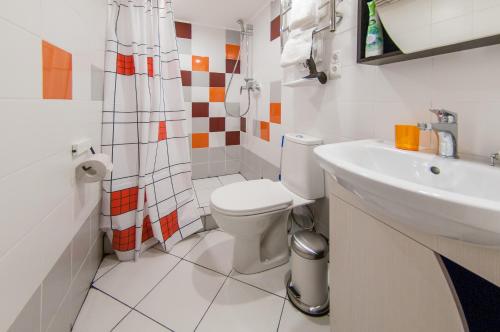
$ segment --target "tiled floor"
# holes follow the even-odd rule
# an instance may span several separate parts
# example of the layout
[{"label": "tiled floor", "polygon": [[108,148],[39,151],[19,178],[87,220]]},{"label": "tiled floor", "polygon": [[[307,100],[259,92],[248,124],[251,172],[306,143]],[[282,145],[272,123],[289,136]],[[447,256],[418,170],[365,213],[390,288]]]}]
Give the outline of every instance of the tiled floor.
[{"label": "tiled floor", "polygon": [[246,179],[240,174],[233,174],[224,176],[205,178],[201,179],[193,180],[193,185],[195,190],[195,194],[196,198],[199,208],[200,215],[205,216],[210,214],[209,202],[211,193],[216,189],[224,185],[232,183],[246,181]]},{"label": "tiled floor", "polygon": [[118,331],[122,332],[191,331],[215,331],[219,332],[256,331],[262,332],[271,331],[329,331],[328,317],[312,318],[299,312],[286,300],[284,278],[288,269],[287,265],[253,275],[242,275],[232,270],[232,237],[218,229],[194,235],[177,244],[168,255],[154,248],[148,251],[136,262],[127,262],[119,263],[113,255],[106,257],[100,267],[88,296],[73,329],[74,332]]}]

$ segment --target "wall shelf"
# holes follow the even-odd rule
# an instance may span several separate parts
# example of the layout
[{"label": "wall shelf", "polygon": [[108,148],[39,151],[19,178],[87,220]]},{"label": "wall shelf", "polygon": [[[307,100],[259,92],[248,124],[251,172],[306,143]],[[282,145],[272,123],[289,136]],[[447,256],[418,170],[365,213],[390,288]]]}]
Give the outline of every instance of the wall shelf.
[{"label": "wall shelf", "polygon": [[408,54],[403,53],[392,40],[386,31],[383,28],[384,38],[384,55],[365,58],[365,44],[369,17],[367,4],[368,0],[358,0],[358,12],[357,55],[357,62],[361,64],[372,65],[378,66],[393,63],[428,57],[455,52],[493,45],[500,44],[500,35],[482,38],[422,51]]}]

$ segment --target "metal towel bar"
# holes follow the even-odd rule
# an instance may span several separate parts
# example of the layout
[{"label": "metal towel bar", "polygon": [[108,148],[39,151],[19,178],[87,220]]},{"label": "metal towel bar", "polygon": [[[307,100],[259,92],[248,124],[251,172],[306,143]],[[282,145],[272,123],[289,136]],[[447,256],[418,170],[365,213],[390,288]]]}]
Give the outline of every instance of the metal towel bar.
[{"label": "metal towel bar", "polygon": [[[337,23],[337,18],[341,19],[342,19],[342,15],[336,12],[336,0],[328,0],[321,4],[318,8],[319,11],[329,5],[329,24],[322,27],[318,27],[313,31],[313,35],[317,34],[328,29],[331,32],[335,32]],[[280,30],[281,48],[283,51],[284,43],[283,32],[290,32],[290,27],[287,23],[286,15],[292,8],[292,0],[280,0]],[[286,6],[284,6],[284,2],[287,2]]]}]

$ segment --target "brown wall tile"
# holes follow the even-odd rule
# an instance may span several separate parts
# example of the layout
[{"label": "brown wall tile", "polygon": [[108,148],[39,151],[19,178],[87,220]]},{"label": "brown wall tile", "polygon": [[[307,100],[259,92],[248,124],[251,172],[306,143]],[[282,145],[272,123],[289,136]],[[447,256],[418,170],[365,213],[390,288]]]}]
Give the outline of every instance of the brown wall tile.
[{"label": "brown wall tile", "polygon": [[206,103],[202,102],[193,102],[192,105],[192,117],[208,117],[209,115],[209,104],[207,101]]},{"label": "brown wall tile", "polygon": [[246,118],[242,117],[240,119],[240,129],[242,132],[246,132]]},{"label": "brown wall tile", "polygon": [[192,72],[190,71],[186,71],[182,70],[181,73],[182,85],[185,86],[191,86],[192,84]]},{"label": "brown wall tile", "polygon": [[[226,59],[226,73],[232,73],[237,61],[236,60]],[[240,66],[241,62],[238,61],[238,64],[236,69],[235,74],[240,74]]]},{"label": "brown wall tile", "polygon": [[209,131],[212,132],[220,132],[225,131],[225,117],[212,117],[214,118],[210,118],[209,125]]},{"label": "brown wall tile", "polygon": [[280,16],[278,16],[272,20],[270,26],[270,40],[272,41],[280,37]]},{"label": "brown wall tile", "polygon": [[176,35],[179,39],[180,38],[192,39],[192,28],[191,24],[182,22],[175,22],[176,31]]},{"label": "brown wall tile", "polygon": [[238,131],[235,131],[231,132],[226,132],[226,144],[227,146],[234,145],[240,145],[240,132]]},{"label": "brown wall tile", "polygon": [[210,73],[209,83],[210,87],[225,87],[225,73]]}]

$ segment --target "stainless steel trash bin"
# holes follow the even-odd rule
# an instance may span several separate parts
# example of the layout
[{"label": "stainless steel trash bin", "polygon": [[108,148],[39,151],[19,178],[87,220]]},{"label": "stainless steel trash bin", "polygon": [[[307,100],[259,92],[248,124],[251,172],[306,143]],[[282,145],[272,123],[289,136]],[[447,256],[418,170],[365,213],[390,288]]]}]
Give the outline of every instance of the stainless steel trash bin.
[{"label": "stainless steel trash bin", "polygon": [[287,293],[292,304],[301,311],[309,315],[316,316],[326,315],[329,311],[328,265],[328,242],[322,235],[309,231],[299,231],[292,236],[291,245],[292,250],[291,257],[291,271],[287,279]]}]

